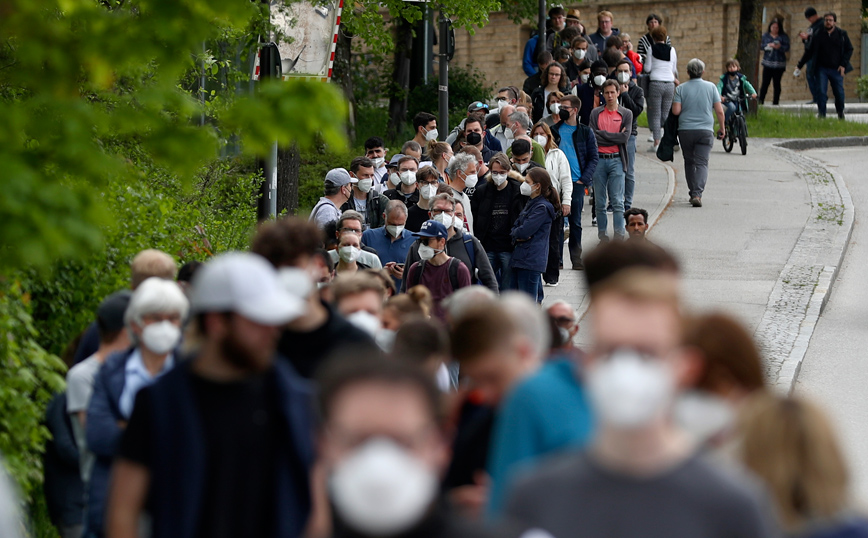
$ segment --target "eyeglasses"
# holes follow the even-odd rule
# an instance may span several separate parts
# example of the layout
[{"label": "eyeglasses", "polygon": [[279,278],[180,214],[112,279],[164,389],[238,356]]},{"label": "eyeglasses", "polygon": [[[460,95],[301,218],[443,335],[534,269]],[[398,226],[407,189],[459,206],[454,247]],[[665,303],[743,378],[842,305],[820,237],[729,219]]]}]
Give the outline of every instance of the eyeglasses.
[{"label": "eyeglasses", "polygon": [[431,209],[430,212],[432,215],[436,215],[444,213],[453,214],[454,210],[435,209]]},{"label": "eyeglasses", "polygon": [[363,230],[359,229],[345,228],[341,228],[340,231],[342,233],[353,233],[357,235],[361,235]]}]

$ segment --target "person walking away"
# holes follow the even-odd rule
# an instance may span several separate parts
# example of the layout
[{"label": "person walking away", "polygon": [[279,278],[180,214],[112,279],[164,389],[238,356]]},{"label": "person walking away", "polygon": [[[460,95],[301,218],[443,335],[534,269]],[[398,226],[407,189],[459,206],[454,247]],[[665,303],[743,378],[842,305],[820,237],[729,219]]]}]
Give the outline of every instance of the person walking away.
[{"label": "person walking away", "polygon": [[[653,13],[646,18],[646,25],[648,32],[640,38],[637,47],[637,53],[643,65],[646,63],[648,55],[651,53],[651,49],[654,42],[650,32],[655,28],[663,25],[662,17]],[[671,40],[669,36],[667,36],[665,42],[667,45],[671,45]]]},{"label": "person walking away", "polygon": [[114,466],[108,517],[108,536],[134,538],[139,519],[146,511],[151,518],[152,538],[174,538],[258,536],[301,537],[310,511],[310,471],[314,458],[314,417],[312,389],[283,360],[277,360],[275,350],[281,326],[304,313],[304,303],[281,286],[273,266],[256,254],[232,252],[217,256],[207,263],[194,281],[191,303],[194,319],[190,330],[197,340],[191,358],[139,393],[134,411],[119,447],[119,456]]},{"label": "person walking away", "polygon": [[476,223],[476,236],[484,247],[493,270],[497,278],[498,288],[501,292],[514,288],[514,279],[510,263],[514,248],[510,232],[525,204],[527,198],[521,195],[521,182],[509,176],[510,162],[504,153],[497,153],[489,163],[490,171],[489,180],[478,187],[471,201],[472,212],[478,216]]},{"label": "person walking away", "polygon": [[741,105],[742,100],[749,98],[756,98],[756,91],[750,83],[745,75],[740,72],[740,63],[735,59],[730,59],[725,64],[726,72],[720,76],[717,86],[718,91],[721,96],[721,102],[724,107],[725,113],[725,121],[728,123],[732,116],[738,109]]},{"label": "person walking away", "polygon": [[835,107],[839,119],[844,119],[844,110],[845,98],[843,80],[845,74],[853,70],[850,60],[854,49],[847,32],[837,26],[837,16],[833,11],[825,14],[823,19],[824,23],[823,29],[811,37],[809,47],[798,64],[795,75],[798,76],[801,68],[805,65],[809,58],[814,60],[813,68],[818,77],[816,98],[819,117],[826,118],[827,92],[830,81],[835,101]]},{"label": "person walking away", "polygon": [[645,60],[643,71],[649,75],[648,108],[648,118],[649,126],[652,132],[653,146],[649,151],[655,151],[660,142],[662,126],[669,114],[675,88],[678,84],[677,56],[675,48],[667,43],[668,35],[664,26],[656,26],[650,33],[653,42]]},{"label": "person walking away", "polygon": [[629,160],[627,146],[632,132],[633,116],[630,110],[619,105],[618,99],[620,90],[619,83],[609,78],[603,85],[603,94],[605,105],[592,111],[590,125],[598,142],[600,160],[594,175],[595,204],[598,222],[598,236],[601,242],[608,241],[607,228],[607,203],[613,207],[613,228],[614,240],[625,240],[626,232],[624,218],[624,194],[625,176]]},{"label": "person walking away", "polygon": [[517,289],[530,295],[537,303],[541,303],[544,297],[541,276],[546,269],[550,239],[550,229],[560,214],[560,202],[551,184],[550,176],[544,168],[538,167],[528,171],[520,190],[522,194],[530,198],[513,226],[511,233],[515,246],[510,264],[515,276]]},{"label": "person walking away", "polygon": [[702,197],[708,177],[708,163],[714,140],[714,114],[716,114],[720,126],[718,137],[726,136],[725,121],[723,107],[720,101],[720,94],[713,83],[701,79],[706,65],[696,57],[688,62],[687,68],[689,80],[677,88],[673,100],[672,113],[679,117],[679,125],[678,134],[685,164],[685,175],[689,192],[689,201],[693,207],[702,207]]},{"label": "person walking away", "polygon": [[[815,8],[809,6],[804,13],[805,18],[811,26],[805,31],[798,34],[803,43],[806,53],[809,49],[812,37],[819,34],[824,25],[824,21],[818,14]],[[809,58],[807,63],[808,67],[806,77],[809,90],[812,96],[812,100],[806,104],[810,105],[818,102],[817,96],[819,92],[818,77],[813,58]]]},{"label": "person walking away", "polygon": [[620,89],[619,100],[620,105],[631,111],[633,118],[631,133],[627,146],[628,158],[627,170],[625,175],[624,204],[625,211],[631,209],[635,188],[635,159],[638,130],[638,117],[645,107],[645,98],[643,90],[631,79],[631,61],[624,59],[616,65],[614,73]]},{"label": "person walking away", "polygon": [[588,126],[581,124],[578,120],[578,115],[582,103],[577,96],[568,95],[563,98],[559,113],[560,120],[551,130],[554,141],[563,152],[569,165],[571,178],[573,184],[568,222],[569,226],[569,240],[568,245],[572,270],[580,270],[584,268],[582,261],[582,231],[581,218],[586,187],[592,186],[593,178],[599,159],[598,149],[595,135]]},{"label": "person walking away", "polygon": [[786,54],[790,48],[789,36],[784,31],[782,20],[776,18],[771,21],[766,32],[762,36],[760,45],[763,52],[763,58],[761,62],[763,69],[762,80],[759,95],[759,103],[764,104],[769,85],[773,82],[773,105],[778,106],[781,90],[781,78],[786,68]]},{"label": "person walking away", "polygon": [[342,213],[348,210],[358,211],[363,217],[363,229],[376,228],[383,226],[382,214],[389,200],[377,190],[378,185],[374,182],[374,166],[372,161],[366,157],[356,157],[351,162],[349,173],[351,177],[357,179],[357,183],[351,183],[353,196],[339,208]]},{"label": "person walking away", "polygon": [[563,266],[563,249],[566,220],[570,216],[573,186],[569,163],[564,152],[558,148],[550,129],[544,122],[539,122],[532,130],[533,139],[542,146],[546,152],[545,166],[551,178],[552,186],[561,202],[560,211],[563,218],[559,218],[553,225],[551,229],[550,244],[547,267],[543,277],[544,285],[551,287],[557,286],[559,279],[559,271]]},{"label": "person walking away", "polygon": [[405,281],[405,285],[408,289],[421,284],[428,288],[431,292],[434,303],[434,316],[445,322],[445,312],[441,304],[443,300],[458,289],[471,285],[471,277],[469,269],[462,261],[450,256],[446,252],[446,246],[448,235],[446,227],[438,221],[430,220],[425,222],[420,230],[412,235],[422,240],[418,250],[420,261],[415,262],[409,267]]}]

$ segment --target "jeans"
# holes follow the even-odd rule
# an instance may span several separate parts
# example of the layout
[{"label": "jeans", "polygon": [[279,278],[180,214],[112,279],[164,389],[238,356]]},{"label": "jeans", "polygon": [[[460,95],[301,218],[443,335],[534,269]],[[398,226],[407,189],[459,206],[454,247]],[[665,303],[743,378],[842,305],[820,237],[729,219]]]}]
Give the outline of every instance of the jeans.
[{"label": "jeans", "polygon": [[773,83],[773,104],[778,105],[781,92],[781,79],[784,72],[785,72],[785,68],[772,68],[763,66],[762,80],[759,98],[759,102],[763,105],[770,83]]},{"label": "jeans", "polygon": [[810,92],[815,103],[819,103],[818,94],[819,96],[819,79],[818,72],[813,69],[814,61],[808,61],[805,69],[807,82]]},{"label": "jeans", "polygon": [[570,234],[569,238],[568,247],[571,261],[574,266],[578,265],[581,261],[582,247],[582,227],[581,220],[584,201],[584,195],[585,185],[580,181],[573,183],[573,188],[571,200],[571,211],[568,217]]},{"label": "jeans", "polygon": [[510,266],[512,256],[512,252],[494,252],[488,251],[487,255],[498,283],[498,287],[501,292],[514,289],[514,274]]},{"label": "jeans", "polygon": [[620,158],[605,159],[601,158],[598,162],[594,177],[594,188],[598,227],[598,235],[600,239],[607,238],[608,215],[606,210],[607,202],[611,204],[613,209],[613,228],[615,239],[624,238],[626,231],[624,217],[624,198],[625,172]]},{"label": "jeans", "polygon": [[828,99],[827,92],[829,83],[831,83],[835,102],[836,111],[839,117],[843,117],[844,111],[844,94],[843,77],[837,69],[822,67],[818,67],[818,92],[816,96],[816,100],[820,117],[826,117],[826,107]]},{"label": "jeans", "polygon": [[732,116],[737,110],[737,106],[736,102],[730,100],[726,100],[728,101],[722,103],[725,113],[725,121],[728,126],[730,120]]},{"label": "jeans", "polygon": [[707,182],[709,157],[715,140],[714,133],[709,130],[683,130],[678,133],[685,164],[685,175],[689,191],[689,197],[701,197]]},{"label": "jeans", "polygon": [[637,135],[633,134],[629,138],[627,146],[628,154],[628,165],[625,177],[624,198],[624,209],[627,210],[631,208],[633,199],[635,184],[635,174],[634,170],[635,160]]},{"label": "jeans", "polygon": [[527,269],[514,269],[515,280],[516,284],[516,289],[529,295],[538,303],[542,303],[544,297],[541,276],[540,272]]}]

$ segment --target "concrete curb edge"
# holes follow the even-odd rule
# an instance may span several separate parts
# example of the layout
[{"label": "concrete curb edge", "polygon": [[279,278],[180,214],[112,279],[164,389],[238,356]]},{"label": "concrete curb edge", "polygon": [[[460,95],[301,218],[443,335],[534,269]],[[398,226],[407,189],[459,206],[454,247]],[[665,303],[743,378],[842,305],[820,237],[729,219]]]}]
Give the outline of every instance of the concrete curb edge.
[{"label": "concrete curb edge", "polygon": [[[827,304],[849,244],[855,220],[855,209],[850,194],[842,177],[835,171],[816,159],[800,154],[799,158],[810,162],[823,170],[833,178],[843,206],[842,224],[832,240],[832,253],[823,268],[818,278],[794,344],[783,364],[778,377],[774,384],[783,392],[790,394],[794,391],[802,363],[805,357],[812,337],[820,316]],[[847,147],[868,145],[868,137],[843,137],[826,139],[807,139],[791,140],[771,145],[784,154],[791,154],[810,149]],[[812,204],[816,204],[816,200],[812,200]]]}]

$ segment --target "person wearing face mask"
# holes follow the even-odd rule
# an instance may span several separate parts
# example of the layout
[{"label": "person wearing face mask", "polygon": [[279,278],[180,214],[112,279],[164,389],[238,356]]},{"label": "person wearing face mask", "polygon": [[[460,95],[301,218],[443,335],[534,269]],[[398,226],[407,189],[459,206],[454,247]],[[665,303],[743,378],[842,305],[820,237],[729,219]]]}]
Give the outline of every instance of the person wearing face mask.
[{"label": "person wearing face mask", "polygon": [[484,128],[482,124],[475,119],[468,118],[468,119],[465,123],[464,140],[461,144],[462,147],[473,147],[480,151],[484,160],[488,160],[495,153],[484,146],[483,141]]},{"label": "person wearing face mask", "polygon": [[521,194],[530,198],[515,222],[510,233],[515,246],[510,264],[515,276],[515,288],[530,295],[536,302],[541,303],[544,297],[541,276],[546,269],[550,239],[551,226],[560,216],[560,202],[551,184],[550,176],[544,168],[538,167],[528,171],[520,188]]},{"label": "person wearing face mask", "polygon": [[421,146],[422,152],[419,158],[420,162],[428,160],[427,148],[429,141],[438,141],[439,132],[437,129],[437,121],[436,116],[427,112],[419,112],[413,119],[413,126],[415,133],[413,140]]},{"label": "person wearing face mask", "polygon": [[[475,101],[467,107],[467,117],[460,122],[450,133],[444,141],[450,145],[454,145],[459,135],[465,133],[465,122],[470,118],[474,118],[478,120],[481,125],[485,125],[486,118],[489,114],[489,106],[485,103],[481,101]],[[503,151],[500,142],[492,135],[487,131],[483,133],[483,145],[493,151]]]},{"label": "person wearing face mask", "polygon": [[468,233],[473,234],[474,227],[473,214],[469,209],[471,206],[469,196],[465,193],[465,189],[475,189],[478,182],[476,159],[470,155],[461,153],[454,156],[449,163],[446,169],[446,183],[450,185],[453,191],[452,195],[456,200],[461,202],[468,210],[465,216],[466,220],[466,229]]},{"label": "person wearing face mask", "polygon": [[310,212],[309,220],[315,223],[322,230],[328,224],[338,220],[341,215],[340,207],[352,199],[353,195],[352,184],[358,183],[358,179],[351,176],[344,168],[336,168],[331,170],[326,174],[325,181],[324,194]]},{"label": "person wearing face mask", "polygon": [[575,309],[565,301],[561,300],[555,300],[546,310],[547,314],[553,323],[557,326],[561,339],[561,346],[552,352],[555,353],[561,351],[570,354],[579,351],[575,344],[574,339],[580,327]]},{"label": "person wearing face mask", "polygon": [[[361,238],[363,231],[363,227],[362,222],[364,217],[359,213],[353,210],[346,210],[334,224],[334,240],[332,249],[327,252],[331,259],[332,263],[336,265],[340,260],[340,253],[338,248],[341,236],[349,233]],[[357,260],[364,267],[378,269],[382,268],[382,265],[375,250],[363,244]],[[327,233],[331,231],[331,226],[327,229]]]},{"label": "person wearing face mask", "polygon": [[277,269],[282,284],[292,295],[305,301],[304,314],[287,324],[283,329],[278,345],[279,354],[304,378],[312,378],[320,366],[327,358],[343,348],[363,349],[374,347],[374,342],[369,335],[348,322],[331,304],[323,301],[316,288],[323,271],[328,272],[328,261],[321,261],[323,234],[312,224],[296,218],[290,217],[263,224],[253,239],[250,251],[265,258]]},{"label": "person wearing face mask", "polygon": [[328,496],[327,503],[334,507],[327,535],[333,538],[369,538],[392,537],[417,538],[493,538],[504,534],[467,521],[440,497],[439,482],[449,462],[448,437],[441,421],[441,396],[430,374],[408,361],[387,359],[379,356],[353,356],[334,362],[320,379],[319,403],[322,419],[319,437],[325,480],[322,492]]},{"label": "person wearing face mask", "polygon": [[420,260],[412,264],[407,271],[404,285],[407,289],[420,284],[428,288],[431,293],[434,304],[433,315],[442,321],[445,320],[445,313],[441,305],[442,300],[458,289],[471,285],[471,277],[469,269],[462,261],[448,255],[446,249],[448,234],[446,227],[433,219],[425,222],[420,230],[412,235],[420,239],[420,244],[417,251]]},{"label": "person wearing face mask", "polygon": [[627,169],[625,174],[624,205],[625,210],[629,210],[632,206],[635,184],[635,157],[638,132],[638,117],[643,111],[645,104],[644,92],[631,78],[631,66],[629,60],[623,59],[616,65],[614,75],[620,87],[619,104],[632,112],[633,119],[630,137],[627,144],[628,159]]},{"label": "person wearing face mask", "polygon": [[407,214],[406,229],[411,232],[419,231],[423,223],[430,218],[429,213],[431,200],[437,195],[437,190],[440,183],[438,170],[431,166],[424,166],[417,173],[417,182],[419,194],[419,202],[408,209]]},{"label": "person wearing face mask", "polygon": [[386,342],[381,339],[383,306],[385,301],[386,289],[382,281],[370,272],[364,271],[353,274],[337,276],[331,287],[335,308],[351,323],[371,336],[384,351],[391,346],[391,341]]},{"label": "person wearing face mask", "polygon": [[541,122],[551,126],[557,122],[559,117],[558,114],[560,107],[560,101],[564,95],[562,92],[558,91],[549,94],[547,98],[546,105],[550,113],[550,114],[541,120]]},{"label": "person wearing face mask", "polygon": [[515,112],[515,107],[512,105],[505,105],[499,109],[499,124],[488,131],[500,141],[502,147],[506,150],[508,150],[512,143],[513,137],[507,138],[507,130],[509,126],[509,116]]},{"label": "person wearing face mask", "polygon": [[374,136],[367,139],[364,144],[365,152],[365,156],[372,160],[374,164],[374,170],[375,174],[374,178],[376,183],[385,184],[386,178],[386,156],[385,143],[381,137]]},{"label": "person wearing face mask", "polygon": [[408,217],[408,210],[401,201],[393,200],[387,204],[384,214],[385,225],[380,228],[366,230],[362,236],[362,243],[376,250],[380,260],[394,281],[397,289],[400,289],[403,276],[404,264],[408,251],[415,240],[410,232],[405,227]]},{"label": "person wearing face mask", "polygon": [[[531,159],[536,163],[544,163],[545,159],[545,152],[542,146],[529,136],[531,126],[530,117],[524,112],[517,111],[510,115],[509,119],[511,126],[507,133],[513,133],[514,141],[524,140],[530,143],[532,151]],[[512,158],[513,154],[512,146],[505,153]]]},{"label": "person wearing face mask", "polygon": [[419,199],[419,193],[416,181],[416,174],[418,170],[418,162],[414,157],[401,155],[396,161],[397,168],[390,175],[390,183],[394,178],[398,178],[399,183],[395,188],[385,191],[384,194],[389,200],[397,200],[403,202],[407,207],[411,207],[417,203]]},{"label": "person wearing face mask", "polygon": [[361,253],[361,241],[360,236],[353,233],[344,233],[340,235],[337,251],[339,256],[339,260],[336,266],[335,271],[337,275],[354,273],[362,269],[370,268],[370,266],[358,261]]},{"label": "person wearing face mask", "polygon": [[283,289],[272,266],[265,259],[250,253],[232,252],[216,256],[204,266],[194,281],[190,307],[195,317],[189,331],[196,342],[190,357],[137,395],[135,408],[119,446],[119,455],[114,464],[107,528],[108,536],[143,536],[137,530],[141,517],[149,516],[151,532],[144,534],[156,538],[179,538],[243,536],[302,536],[310,511],[310,473],[314,459],[314,425],[313,390],[283,361],[276,358],[275,349],[281,326],[303,314],[303,302]]},{"label": "person wearing face mask", "polygon": [[188,314],[189,302],[180,287],[173,282],[153,277],[141,283],[130,298],[124,317],[125,326],[133,343],[133,347],[110,355],[96,375],[85,421],[86,443],[95,458],[88,488],[85,522],[85,535],[98,537],[105,536],[105,522],[112,462],[116,456],[120,439],[132,414],[137,393],[171,370],[179,360],[175,352],[181,340],[181,327]]},{"label": "person wearing face mask", "polygon": [[521,181],[514,177],[510,177],[511,166],[506,154],[498,153],[491,160],[489,164],[490,170],[489,179],[478,187],[471,201],[472,212],[478,216],[475,223],[476,235],[484,248],[492,268],[497,278],[498,289],[502,292],[514,288],[513,278],[510,262],[514,248],[510,232],[527,199],[520,192]]},{"label": "person wearing face mask", "polygon": [[593,98],[591,106],[591,110],[603,104],[602,93],[602,86],[609,76],[609,66],[604,59],[599,59],[591,64],[591,73],[589,83],[593,89]]},{"label": "person wearing face mask", "polygon": [[532,103],[533,113],[533,123],[537,122],[544,117],[551,113],[546,110],[545,104],[548,94],[557,91],[565,93],[570,89],[569,81],[564,66],[556,61],[548,65],[543,73],[541,84],[530,95]]},{"label": "person wearing face mask", "polygon": [[[545,167],[549,174],[552,181],[552,186],[561,202],[560,211],[565,219],[569,217],[571,210],[573,182],[569,162],[564,152],[558,148],[550,129],[544,122],[539,122],[532,130],[535,141],[541,145],[546,151]],[[551,287],[557,286],[559,279],[559,272],[563,267],[563,252],[565,224],[559,219],[552,227],[550,240],[549,253],[546,270],[543,276],[544,285]]]},{"label": "person wearing face mask", "polygon": [[[527,528],[539,529],[553,536],[633,538],[653,536],[730,537],[778,537],[774,516],[767,508],[769,499],[758,485],[746,476],[726,471],[705,460],[673,420],[673,407],[680,394],[693,383],[701,367],[697,357],[681,345],[681,321],[677,282],[672,277],[650,269],[622,270],[592,287],[588,314],[592,321],[592,348],[583,360],[583,379],[597,429],[587,449],[569,453],[537,466],[535,474],[517,482],[508,499],[506,515]],[[670,508],[677,506],[691,508],[682,510]]]},{"label": "person wearing face mask", "polygon": [[353,197],[340,207],[341,212],[352,210],[359,212],[364,217],[363,229],[376,228],[383,226],[382,213],[389,200],[386,196],[379,193],[377,189],[383,187],[374,181],[374,169],[373,162],[366,157],[357,157],[352,160],[349,173],[351,177],[357,179],[356,183],[351,184],[353,193]]},{"label": "person wearing face mask", "polygon": [[[482,153],[478,148],[465,145],[460,152],[466,154],[473,156],[476,161],[477,167],[477,175],[478,179],[477,184],[478,185],[487,181],[490,171],[487,166],[486,162],[483,158]],[[466,188],[465,193],[472,198],[475,194],[475,189]]]},{"label": "person wearing face mask", "polygon": [[519,89],[514,86],[505,86],[507,87],[500,88],[494,99],[495,103],[495,107],[486,117],[486,123],[493,118],[499,119],[499,112],[506,106],[514,106],[517,104],[519,97]]},{"label": "person wearing face mask", "polygon": [[518,173],[521,178],[524,178],[531,169],[542,167],[542,165],[532,159],[531,148],[531,143],[527,140],[522,139],[516,141],[512,148],[511,165],[512,170]]},{"label": "person wearing face mask", "polygon": [[591,63],[597,60],[599,56],[597,49],[588,39],[582,36],[578,36],[573,39],[571,45],[571,56],[570,60],[565,66],[567,75],[571,82],[571,86],[575,87],[577,84],[588,81],[582,81],[580,76],[581,72],[581,65],[586,61]]}]

